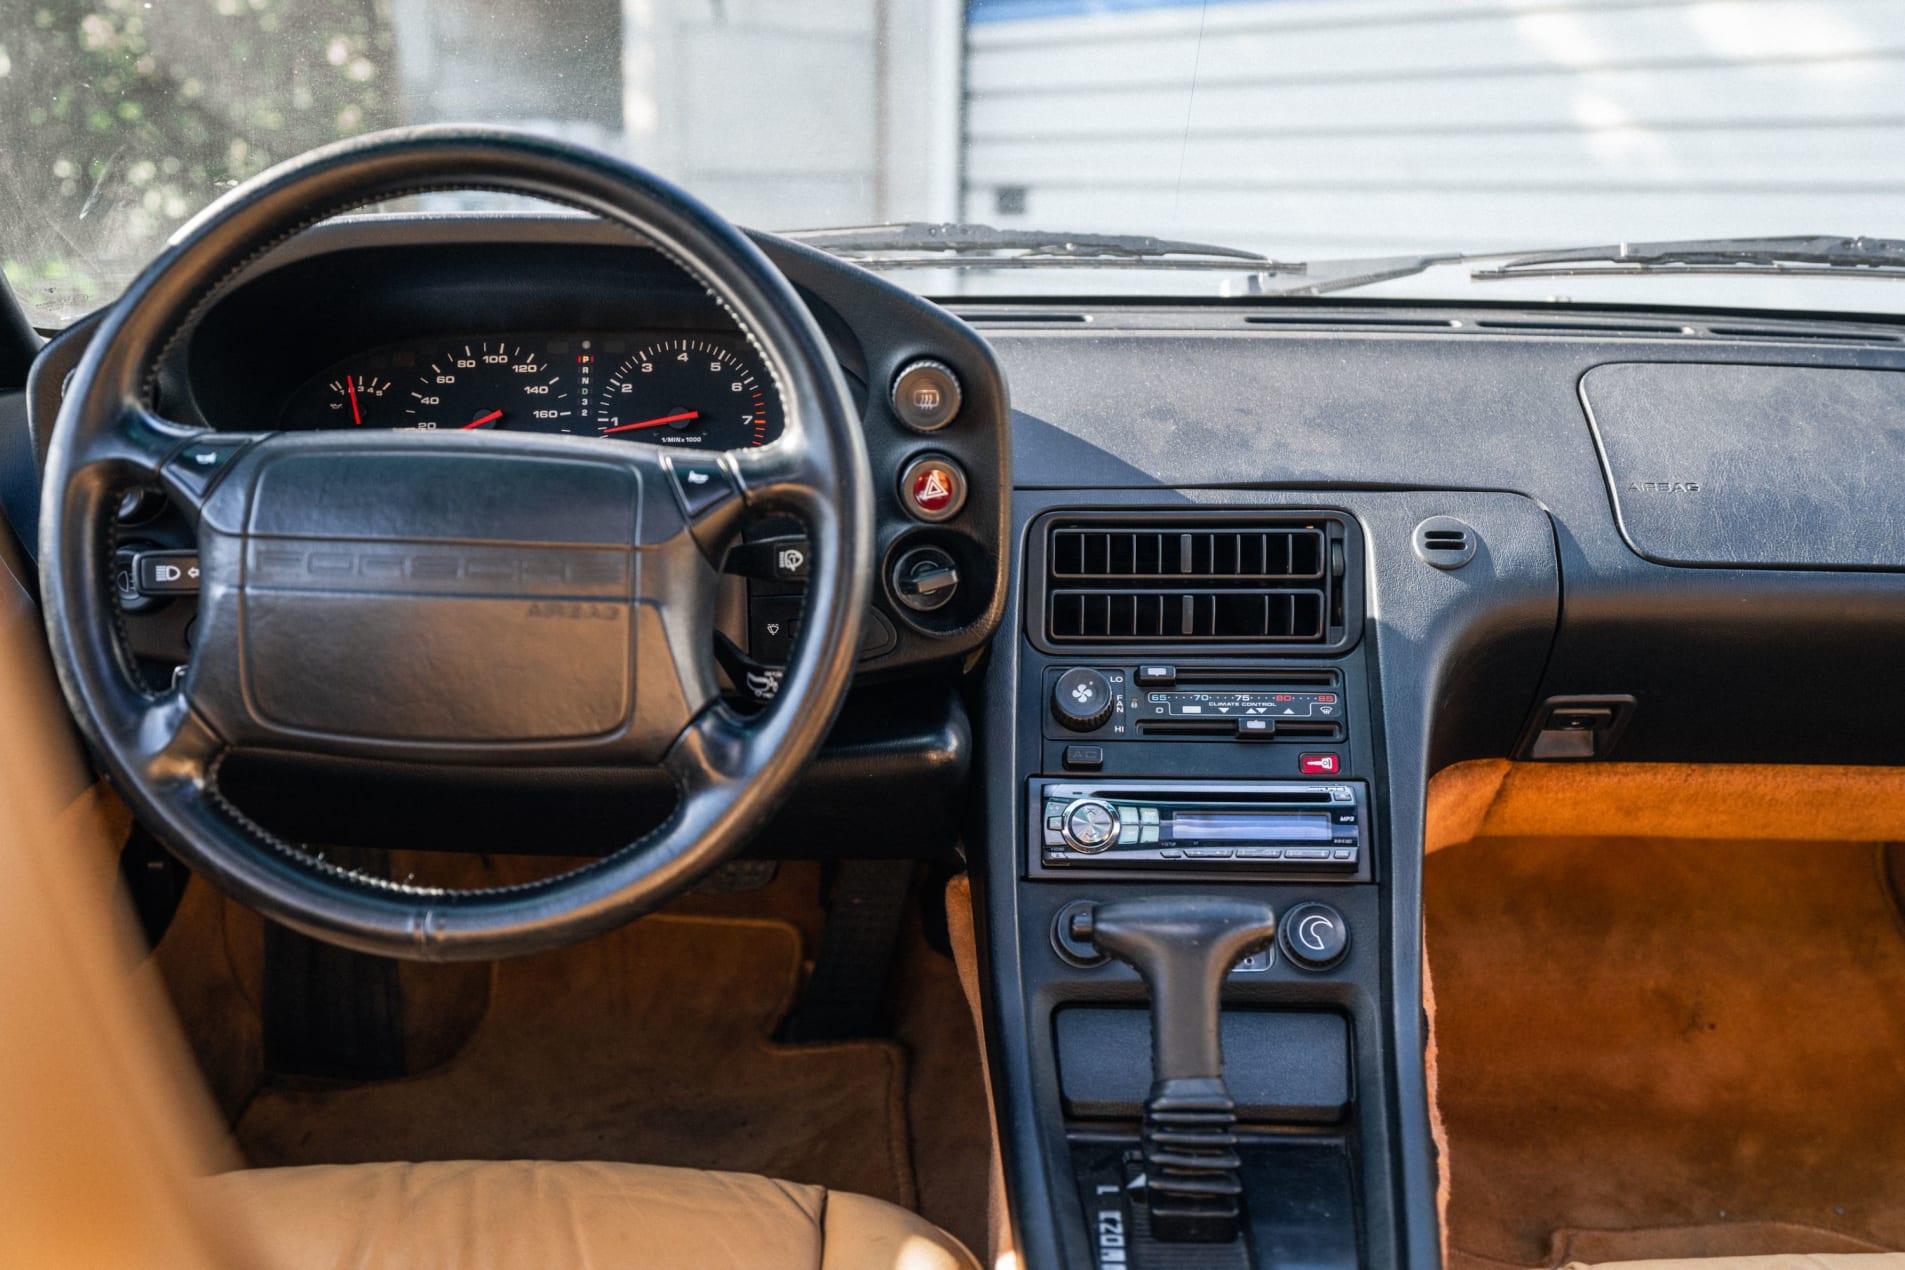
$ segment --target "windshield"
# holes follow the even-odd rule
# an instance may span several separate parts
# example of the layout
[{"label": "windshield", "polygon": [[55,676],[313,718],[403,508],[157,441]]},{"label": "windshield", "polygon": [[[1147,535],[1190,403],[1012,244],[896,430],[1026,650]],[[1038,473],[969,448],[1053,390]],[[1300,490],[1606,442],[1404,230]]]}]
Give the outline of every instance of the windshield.
[{"label": "windshield", "polygon": [[[181,222],[234,183],[318,143],[408,122],[486,122],[520,126],[612,150],[675,179],[740,223],[776,231],[908,222],[975,222],[1007,230],[1140,235],[1210,244],[1288,262],[1770,235],[1905,235],[1905,5],[1893,0],[1270,0],[507,0],[0,0],[0,262],[35,322],[56,327],[112,298]],[[1660,272],[1614,278],[1517,277],[1443,265],[1357,284],[1357,294],[1781,306],[1905,313],[1905,286],[1895,279]],[[1222,260],[1112,260],[1026,259],[1020,268],[894,268],[890,276],[939,293],[1248,294],[1260,289]]]}]

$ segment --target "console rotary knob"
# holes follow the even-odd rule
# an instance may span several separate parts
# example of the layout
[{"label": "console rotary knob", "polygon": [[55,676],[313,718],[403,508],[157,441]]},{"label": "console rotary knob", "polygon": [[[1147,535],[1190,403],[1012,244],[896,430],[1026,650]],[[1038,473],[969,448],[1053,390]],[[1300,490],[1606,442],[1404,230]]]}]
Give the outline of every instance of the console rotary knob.
[{"label": "console rotary knob", "polygon": [[1063,814],[1061,831],[1067,843],[1076,850],[1089,854],[1103,851],[1117,841],[1122,825],[1121,818],[1113,805],[1101,799],[1085,798],[1070,803]]},{"label": "console rotary knob", "polygon": [[1073,731],[1088,732],[1097,729],[1110,718],[1114,706],[1112,688],[1106,676],[1099,671],[1087,668],[1074,668],[1061,675],[1053,686],[1052,709],[1054,716],[1061,725]]}]

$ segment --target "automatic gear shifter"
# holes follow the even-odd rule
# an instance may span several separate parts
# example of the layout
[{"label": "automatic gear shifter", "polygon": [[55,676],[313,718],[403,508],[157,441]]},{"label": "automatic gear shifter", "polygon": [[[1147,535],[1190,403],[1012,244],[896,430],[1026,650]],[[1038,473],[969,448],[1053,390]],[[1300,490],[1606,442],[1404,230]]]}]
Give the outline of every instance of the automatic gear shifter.
[{"label": "automatic gear shifter", "polygon": [[1145,1105],[1143,1135],[1147,1199],[1153,1236],[1167,1242],[1223,1242],[1235,1238],[1239,1229],[1241,1184],[1234,1132],[1235,1107],[1224,1081],[1220,1029],[1220,992],[1226,974],[1239,960],[1273,941],[1277,927],[1269,904],[1232,897],[1173,895],[1100,904],[1072,912],[1070,935],[1132,965],[1145,981],[1151,998],[1154,1079]]}]

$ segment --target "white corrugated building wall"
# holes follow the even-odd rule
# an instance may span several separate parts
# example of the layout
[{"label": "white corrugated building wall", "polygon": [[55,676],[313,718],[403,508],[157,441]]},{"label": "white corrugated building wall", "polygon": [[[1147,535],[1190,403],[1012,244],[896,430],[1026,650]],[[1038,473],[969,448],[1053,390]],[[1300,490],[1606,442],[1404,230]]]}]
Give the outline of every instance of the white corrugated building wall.
[{"label": "white corrugated building wall", "polygon": [[[461,7],[392,0],[406,96],[415,119],[508,118],[615,148],[683,183],[741,222],[775,229],[914,219],[1153,234],[1246,246],[1288,259],[1550,246],[1724,235],[1862,233],[1905,237],[1905,0],[823,0],[578,0],[544,22],[503,21],[523,0],[471,0]],[[933,283],[978,290],[1020,287],[1022,274],[936,278]],[[1091,289],[1104,281],[1077,276],[1055,285]]]},{"label": "white corrugated building wall", "polygon": [[1905,232],[1905,3],[1900,0],[1247,0],[974,0],[968,11],[962,215],[1004,225],[1140,231],[1224,242],[1300,258],[1747,234]]}]

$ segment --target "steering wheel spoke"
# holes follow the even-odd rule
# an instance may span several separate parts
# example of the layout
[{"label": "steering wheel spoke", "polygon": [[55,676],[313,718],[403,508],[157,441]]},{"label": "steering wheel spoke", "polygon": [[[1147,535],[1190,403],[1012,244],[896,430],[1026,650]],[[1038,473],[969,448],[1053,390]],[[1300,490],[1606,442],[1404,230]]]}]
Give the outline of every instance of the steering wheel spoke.
[{"label": "steering wheel spoke", "polygon": [[691,800],[697,794],[739,781],[747,776],[755,734],[749,722],[718,699],[701,710],[682,732],[664,757],[662,765],[674,780],[684,800]]},{"label": "steering wheel spoke", "polygon": [[176,422],[135,401],[123,404],[111,425],[88,437],[74,461],[74,471],[97,477],[109,492],[137,484],[160,486],[187,519],[195,522],[210,489],[234,457],[255,440],[256,434],[221,432]]},{"label": "steering wheel spoke", "polygon": [[223,742],[197,713],[183,691],[175,690],[154,699],[131,717],[125,750],[142,775],[155,789],[163,789],[201,785],[212,762],[223,748]]},{"label": "steering wheel spoke", "polygon": [[159,478],[167,461],[184,444],[202,436],[212,435],[204,429],[183,424],[162,416],[141,403],[126,404],[115,430],[102,439],[102,448],[119,450],[119,455],[155,479]]},{"label": "steering wheel spoke", "polygon": [[254,434],[195,430],[186,434],[161,461],[158,475],[168,497],[195,523],[212,488],[237,455],[259,438]]},{"label": "steering wheel spoke", "polygon": [[766,446],[735,452],[733,470],[747,507],[754,514],[788,513],[803,518],[816,499],[823,497],[824,464],[819,462],[804,432],[791,421],[787,430],[780,439]]}]

